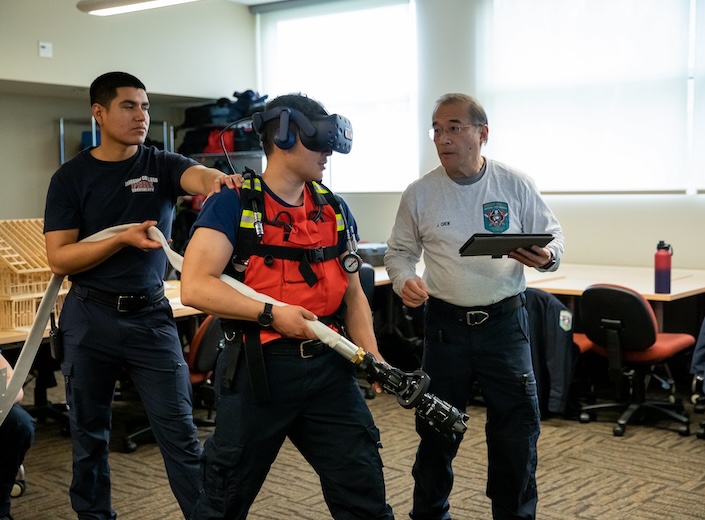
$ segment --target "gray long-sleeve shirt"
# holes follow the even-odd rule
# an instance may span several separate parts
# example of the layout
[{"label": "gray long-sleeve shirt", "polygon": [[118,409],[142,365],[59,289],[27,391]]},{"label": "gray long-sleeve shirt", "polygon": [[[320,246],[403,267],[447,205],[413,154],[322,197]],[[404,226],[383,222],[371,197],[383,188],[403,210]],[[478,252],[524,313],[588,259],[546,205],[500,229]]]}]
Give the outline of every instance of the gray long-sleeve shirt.
[{"label": "gray long-sleeve shirt", "polygon": [[478,182],[463,185],[453,182],[441,165],[408,186],[403,194],[385,256],[385,265],[396,293],[400,294],[405,281],[416,276],[416,266],[423,252],[424,270],[423,279],[429,289],[430,295],[459,306],[485,306],[517,294],[525,289],[524,266],[520,262],[506,257],[495,259],[487,256],[473,257],[460,257],[459,249],[474,233],[551,233],[555,238],[547,245],[557,263],[548,270],[557,270],[564,248],[564,239],[560,224],[542,198],[532,179],[520,172],[496,161],[486,159],[486,171]]}]

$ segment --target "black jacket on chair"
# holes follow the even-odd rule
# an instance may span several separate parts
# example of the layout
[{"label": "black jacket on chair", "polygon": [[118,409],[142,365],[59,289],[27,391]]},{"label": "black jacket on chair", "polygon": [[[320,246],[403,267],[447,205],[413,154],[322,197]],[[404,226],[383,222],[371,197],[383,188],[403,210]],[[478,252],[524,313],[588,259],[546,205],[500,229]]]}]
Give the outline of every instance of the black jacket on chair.
[{"label": "black jacket on chair", "polygon": [[530,337],[533,365],[537,383],[541,413],[545,416],[548,412],[556,414],[566,414],[571,386],[579,355],[579,351],[573,340],[572,312],[555,296],[542,290],[526,288],[526,303],[530,325]]}]

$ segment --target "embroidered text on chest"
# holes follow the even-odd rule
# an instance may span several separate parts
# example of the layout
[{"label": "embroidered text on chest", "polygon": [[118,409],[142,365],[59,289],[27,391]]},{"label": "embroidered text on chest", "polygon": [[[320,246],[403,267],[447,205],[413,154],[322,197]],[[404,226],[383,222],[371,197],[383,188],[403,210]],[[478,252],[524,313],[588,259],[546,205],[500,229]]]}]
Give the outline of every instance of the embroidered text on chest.
[{"label": "embroidered text on chest", "polygon": [[131,179],[125,182],[125,186],[131,188],[132,193],[143,192],[155,192],[155,186],[158,182],[158,178],[146,176],[141,177],[136,179]]}]

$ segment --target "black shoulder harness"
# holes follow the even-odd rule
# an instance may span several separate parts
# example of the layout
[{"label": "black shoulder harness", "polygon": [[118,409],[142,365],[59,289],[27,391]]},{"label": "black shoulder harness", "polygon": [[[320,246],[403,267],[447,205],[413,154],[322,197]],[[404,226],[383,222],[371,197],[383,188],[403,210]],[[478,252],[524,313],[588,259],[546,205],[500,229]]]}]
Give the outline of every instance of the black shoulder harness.
[{"label": "black shoulder harness", "polygon": [[241,212],[235,251],[232,261],[238,279],[244,279],[244,269],[252,255],[263,257],[266,265],[271,265],[273,259],[282,259],[298,261],[301,274],[308,285],[312,287],[318,280],[310,264],[339,258],[338,244],[345,239],[345,228],[341,205],[336,196],[322,184],[315,182],[305,183],[318,209],[309,215],[309,219],[317,221],[322,217],[322,206],[329,204],[335,211],[338,236],[338,242],[332,246],[306,249],[295,247],[269,245],[261,243],[264,232],[263,223],[284,227],[286,240],[292,224],[284,220],[279,220],[280,215],[270,216],[265,215],[264,191],[261,177],[247,167],[243,175],[245,180],[240,190],[241,202]]}]

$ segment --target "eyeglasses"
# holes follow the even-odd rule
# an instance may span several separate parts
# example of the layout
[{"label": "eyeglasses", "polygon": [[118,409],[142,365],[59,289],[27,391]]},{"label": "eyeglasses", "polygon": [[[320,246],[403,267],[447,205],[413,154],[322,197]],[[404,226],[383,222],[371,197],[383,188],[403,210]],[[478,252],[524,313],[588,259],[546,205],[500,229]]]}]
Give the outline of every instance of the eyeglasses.
[{"label": "eyeglasses", "polygon": [[441,138],[444,133],[447,133],[451,136],[456,136],[460,134],[464,129],[479,125],[467,125],[451,124],[448,128],[434,127],[428,130],[429,136],[431,140],[435,141]]}]

